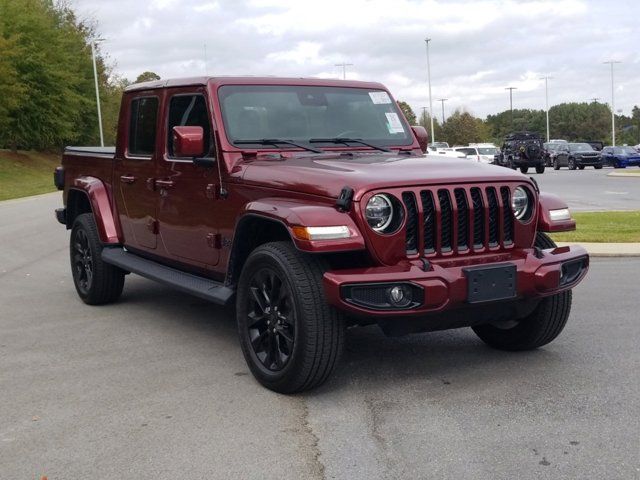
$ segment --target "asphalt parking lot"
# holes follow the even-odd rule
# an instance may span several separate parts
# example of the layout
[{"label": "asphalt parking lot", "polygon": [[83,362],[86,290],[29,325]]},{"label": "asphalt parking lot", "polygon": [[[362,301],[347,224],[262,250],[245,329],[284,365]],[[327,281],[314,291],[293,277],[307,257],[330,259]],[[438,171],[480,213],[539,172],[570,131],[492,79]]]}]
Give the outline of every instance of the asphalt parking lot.
[{"label": "asphalt parking lot", "polygon": [[[389,339],[374,328],[350,330],[347,355],[332,381],[308,394],[286,397],[263,389],[249,374],[238,345],[232,313],[135,276],[128,277],[122,301],[112,306],[88,307],[77,299],[70,277],[67,254],[68,233],[53,218],[52,209],[60,203],[58,194],[0,203],[0,478],[98,479],[330,479],[640,479],[640,323],[637,316],[639,259],[593,259],[590,275],[574,292],[574,308],[567,328],[555,342],[535,352],[511,354],[489,350],[467,329]],[[598,180],[597,173],[552,171],[536,177],[544,189],[561,193],[577,178]],[[604,179],[603,191],[618,189],[637,199],[640,180]],[[604,198],[591,188],[571,204],[575,210],[592,199],[600,205],[617,205],[622,195]]]}]

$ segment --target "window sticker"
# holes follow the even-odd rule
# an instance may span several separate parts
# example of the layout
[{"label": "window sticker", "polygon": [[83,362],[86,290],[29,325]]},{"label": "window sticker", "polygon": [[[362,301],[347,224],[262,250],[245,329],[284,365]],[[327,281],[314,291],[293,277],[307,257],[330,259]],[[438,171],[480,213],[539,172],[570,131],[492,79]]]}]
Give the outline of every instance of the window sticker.
[{"label": "window sticker", "polygon": [[386,91],[373,91],[368,93],[371,99],[374,104],[390,104],[392,103],[390,98]]},{"label": "window sticker", "polygon": [[389,133],[393,134],[396,133],[403,133],[404,129],[400,120],[396,112],[386,112],[385,114],[387,118],[387,126]]}]

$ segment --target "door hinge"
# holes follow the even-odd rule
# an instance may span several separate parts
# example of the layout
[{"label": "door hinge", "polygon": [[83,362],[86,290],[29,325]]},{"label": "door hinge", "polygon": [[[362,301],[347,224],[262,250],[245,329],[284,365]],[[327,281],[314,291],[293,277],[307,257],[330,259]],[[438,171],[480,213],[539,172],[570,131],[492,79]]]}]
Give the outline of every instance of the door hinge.
[{"label": "door hinge", "polygon": [[210,248],[221,249],[222,244],[221,239],[221,234],[216,234],[210,233],[206,235],[207,244]]}]

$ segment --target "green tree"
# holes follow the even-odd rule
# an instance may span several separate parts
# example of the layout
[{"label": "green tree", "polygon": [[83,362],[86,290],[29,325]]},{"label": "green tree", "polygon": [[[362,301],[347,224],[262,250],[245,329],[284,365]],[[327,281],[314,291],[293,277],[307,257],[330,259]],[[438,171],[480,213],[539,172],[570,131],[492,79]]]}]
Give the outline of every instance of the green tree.
[{"label": "green tree", "polygon": [[160,80],[162,78],[154,72],[148,71],[144,71],[146,72],[141,73],[136,79],[134,83],[138,83],[150,81]]},{"label": "green tree", "polygon": [[416,121],[416,116],[412,109],[406,102],[402,101],[398,101],[397,103],[402,112],[410,125],[416,125],[417,119]]},{"label": "green tree", "polygon": [[475,117],[468,112],[457,109],[454,113],[449,116],[442,127],[444,138],[451,145],[464,145],[471,143],[487,141],[489,138],[488,129],[482,120]]}]

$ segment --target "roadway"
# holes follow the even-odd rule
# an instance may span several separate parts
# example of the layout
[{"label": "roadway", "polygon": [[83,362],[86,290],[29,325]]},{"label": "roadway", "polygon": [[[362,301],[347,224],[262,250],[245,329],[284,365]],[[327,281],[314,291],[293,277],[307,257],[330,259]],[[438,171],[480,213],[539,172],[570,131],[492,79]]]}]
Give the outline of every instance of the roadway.
[{"label": "roadway", "polygon": [[[244,362],[236,336],[233,313],[134,276],[128,276],[121,302],[110,306],[88,307],[77,299],[70,276],[67,250],[68,232],[54,220],[52,210],[59,202],[59,193],[0,203],[0,479],[22,478],[179,479],[397,479],[406,478],[469,479],[627,479],[640,477],[640,362],[637,282],[640,259],[594,259],[589,277],[574,291],[574,306],[568,326],[555,342],[537,351],[515,354],[489,350],[467,329],[388,339],[375,328],[350,330],[347,353],[336,375],[324,386],[305,395],[282,396],[263,389],[253,380]],[[542,185],[559,186],[592,174],[587,171],[536,175]],[[617,180],[613,189],[630,190],[630,179]]]}]

